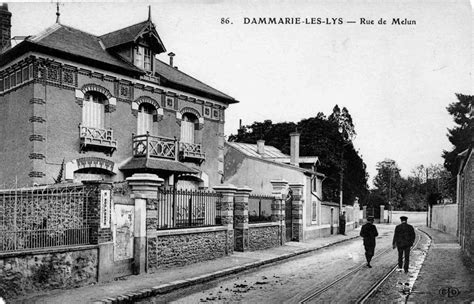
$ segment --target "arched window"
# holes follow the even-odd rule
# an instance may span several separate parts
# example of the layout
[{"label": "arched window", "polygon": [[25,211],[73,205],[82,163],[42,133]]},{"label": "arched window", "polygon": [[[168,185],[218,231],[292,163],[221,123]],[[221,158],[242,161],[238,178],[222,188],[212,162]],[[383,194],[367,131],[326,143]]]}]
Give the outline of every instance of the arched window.
[{"label": "arched window", "polygon": [[138,110],[137,123],[137,135],[142,135],[147,133],[148,132],[152,135],[156,135],[153,129],[153,117],[156,112],[156,110],[154,106],[148,103],[141,103]]},{"label": "arched window", "polygon": [[82,122],[83,126],[87,127],[103,129],[105,128],[105,105],[107,98],[103,94],[93,91],[85,93],[84,98],[82,115]]},{"label": "arched window", "polygon": [[194,143],[195,139],[194,133],[195,129],[195,124],[199,122],[198,121],[197,117],[193,114],[189,113],[185,113],[182,117],[181,128],[181,132],[180,141],[186,143]]}]

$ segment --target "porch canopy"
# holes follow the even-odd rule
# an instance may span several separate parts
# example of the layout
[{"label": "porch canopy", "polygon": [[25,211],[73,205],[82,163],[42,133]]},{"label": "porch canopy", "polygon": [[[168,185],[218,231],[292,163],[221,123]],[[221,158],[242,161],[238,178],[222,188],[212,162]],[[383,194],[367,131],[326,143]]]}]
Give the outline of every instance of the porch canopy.
[{"label": "porch canopy", "polygon": [[127,163],[120,167],[120,170],[142,170],[151,171],[156,170],[172,172],[177,173],[181,173],[196,174],[200,172],[179,162],[171,160],[150,158],[133,158],[127,162]]}]

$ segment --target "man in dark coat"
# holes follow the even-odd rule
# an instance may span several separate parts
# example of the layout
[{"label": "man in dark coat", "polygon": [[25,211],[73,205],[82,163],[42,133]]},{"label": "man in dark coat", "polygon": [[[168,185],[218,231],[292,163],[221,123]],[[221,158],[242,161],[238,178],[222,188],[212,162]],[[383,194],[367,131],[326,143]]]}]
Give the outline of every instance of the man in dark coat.
[{"label": "man in dark coat", "polygon": [[[407,224],[407,216],[400,216],[401,224],[396,226],[394,235],[393,240],[393,248],[398,247],[398,267],[401,272],[402,266],[406,274],[408,271],[409,265],[409,261],[410,249],[414,242],[416,237],[415,232],[413,226]],[[403,261],[403,256],[404,258],[404,264]]]},{"label": "man in dark coat", "polygon": [[339,233],[343,235],[345,235],[346,221],[346,215],[345,211],[340,215],[339,222]]},{"label": "man in dark coat", "polygon": [[365,250],[365,254],[367,262],[367,267],[372,268],[370,262],[374,254],[376,244],[376,240],[374,239],[378,236],[378,232],[375,225],[373,225],[374,218],[372,217],[368,217],[367,219],[367,223],[363,225],[360,232],[360,236],[363,237],[363,242]]}]

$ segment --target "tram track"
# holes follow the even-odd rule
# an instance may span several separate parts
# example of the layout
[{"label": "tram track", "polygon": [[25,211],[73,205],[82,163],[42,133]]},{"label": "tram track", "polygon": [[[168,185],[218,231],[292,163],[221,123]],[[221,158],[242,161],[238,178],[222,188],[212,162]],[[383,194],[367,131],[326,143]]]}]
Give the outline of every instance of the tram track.
[{"label": "tram track", "polygon": [[[346,280],[350,280],[354,278],[356,274],[358,274],[360,270],[366,268],[366,263],[361,263],[361,264],[341,275],[332,281],[323,286],[311,291],[304,295],[303,299],[300,300],[299,303],[309,303],[315,300],[326,292],[340,285]],[[367,292],[363,293],[364,294],[356,299],[355,303],[366,303],[367,300],[371,298],[371,297],[386,280],[394,273],[398,266],[396,263],[395,265],[388,270],[383,276],[371,285]],[[392,247],[390,247],[379,252],[374,256],[372,260],[376,260],[382,257],[392,251]],[[412,248],[416,248],[421,239],[420,233],[418,231],[416,240]]]}]

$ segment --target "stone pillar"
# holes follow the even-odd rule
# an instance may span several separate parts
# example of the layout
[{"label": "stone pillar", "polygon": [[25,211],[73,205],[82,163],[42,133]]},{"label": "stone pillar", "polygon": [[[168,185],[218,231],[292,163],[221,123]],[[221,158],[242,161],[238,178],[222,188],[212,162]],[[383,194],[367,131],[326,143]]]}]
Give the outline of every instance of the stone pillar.
[{"label": "stone pillar", "polygon": [[105,282],[113,279],[114,265],[114,258],[113,254],[114,250],[114,245],[113,241],[111,219],[112,209],[112,184],[99,181],[83,181],[88,193],[89,215],[90,237],[91,243],[98,244],[98,282]]},{"label": "stone pillar", "polygon": [[296,184],[289,184],[289,186],[292,191],[293,196],[292,205],[292,229],[293,241],[303,241],[303,205],[304,201],[303,196],[303,190],[304,184],[294,183]]},{"label": "stone pillar", "polygon": [[249,223],[248,208],[249,194],[253,190],[247,187],[238,188],[235,195],[234,204],[234,231],[235,245],[234,250],[243,252],[248,251],[249,245]]},{"label": "stone pillar", "polygon": [[384,223],[385,222],[385,218],[384,211],[385,207],[384,205],[380,205],[380,223]]},{"label": "stone pillar", "polygon": [[147,258],[146,253],[147,233],[147,217],[152,217],[157,215],[147,211],[147,200],[157,199],[158,187],[163,184],[163,180],[154,174],[148,174],[140,173],[126,179],[131,189],[131,197],[134,201],[134,253],[133,251],[134,263],[133,268],[134,274],[138,274],[146,272],[146,264]]},{"label": "stone pillar", "polygon": [[365,222],[367,218],[367,206],[363,206],[363,215],[362,222]]},{"label": "stone pillar", "polygon": [[220,203],[217,207],[217,211],[220,212],[220,219],[222,226],[227,227],[226,242],[226,254],[232,254],[234,250],[234,235],[233,220],[234,200],[234,196],[237,191],[237,187],[233,185],[224,185],[220,186],[217,186],[213,188],[216,192],[222,194],[222,198]]},{"label": "stone pillar", "polygon": [[284,180],[271,180],[272,188],[272,195],[276,198],[272,207],[272,222],[278,222],[280,227],[280,245],[283,245],[286,241],[286,236],[285,213],[285,204],[287,192],[288,182]]}]

